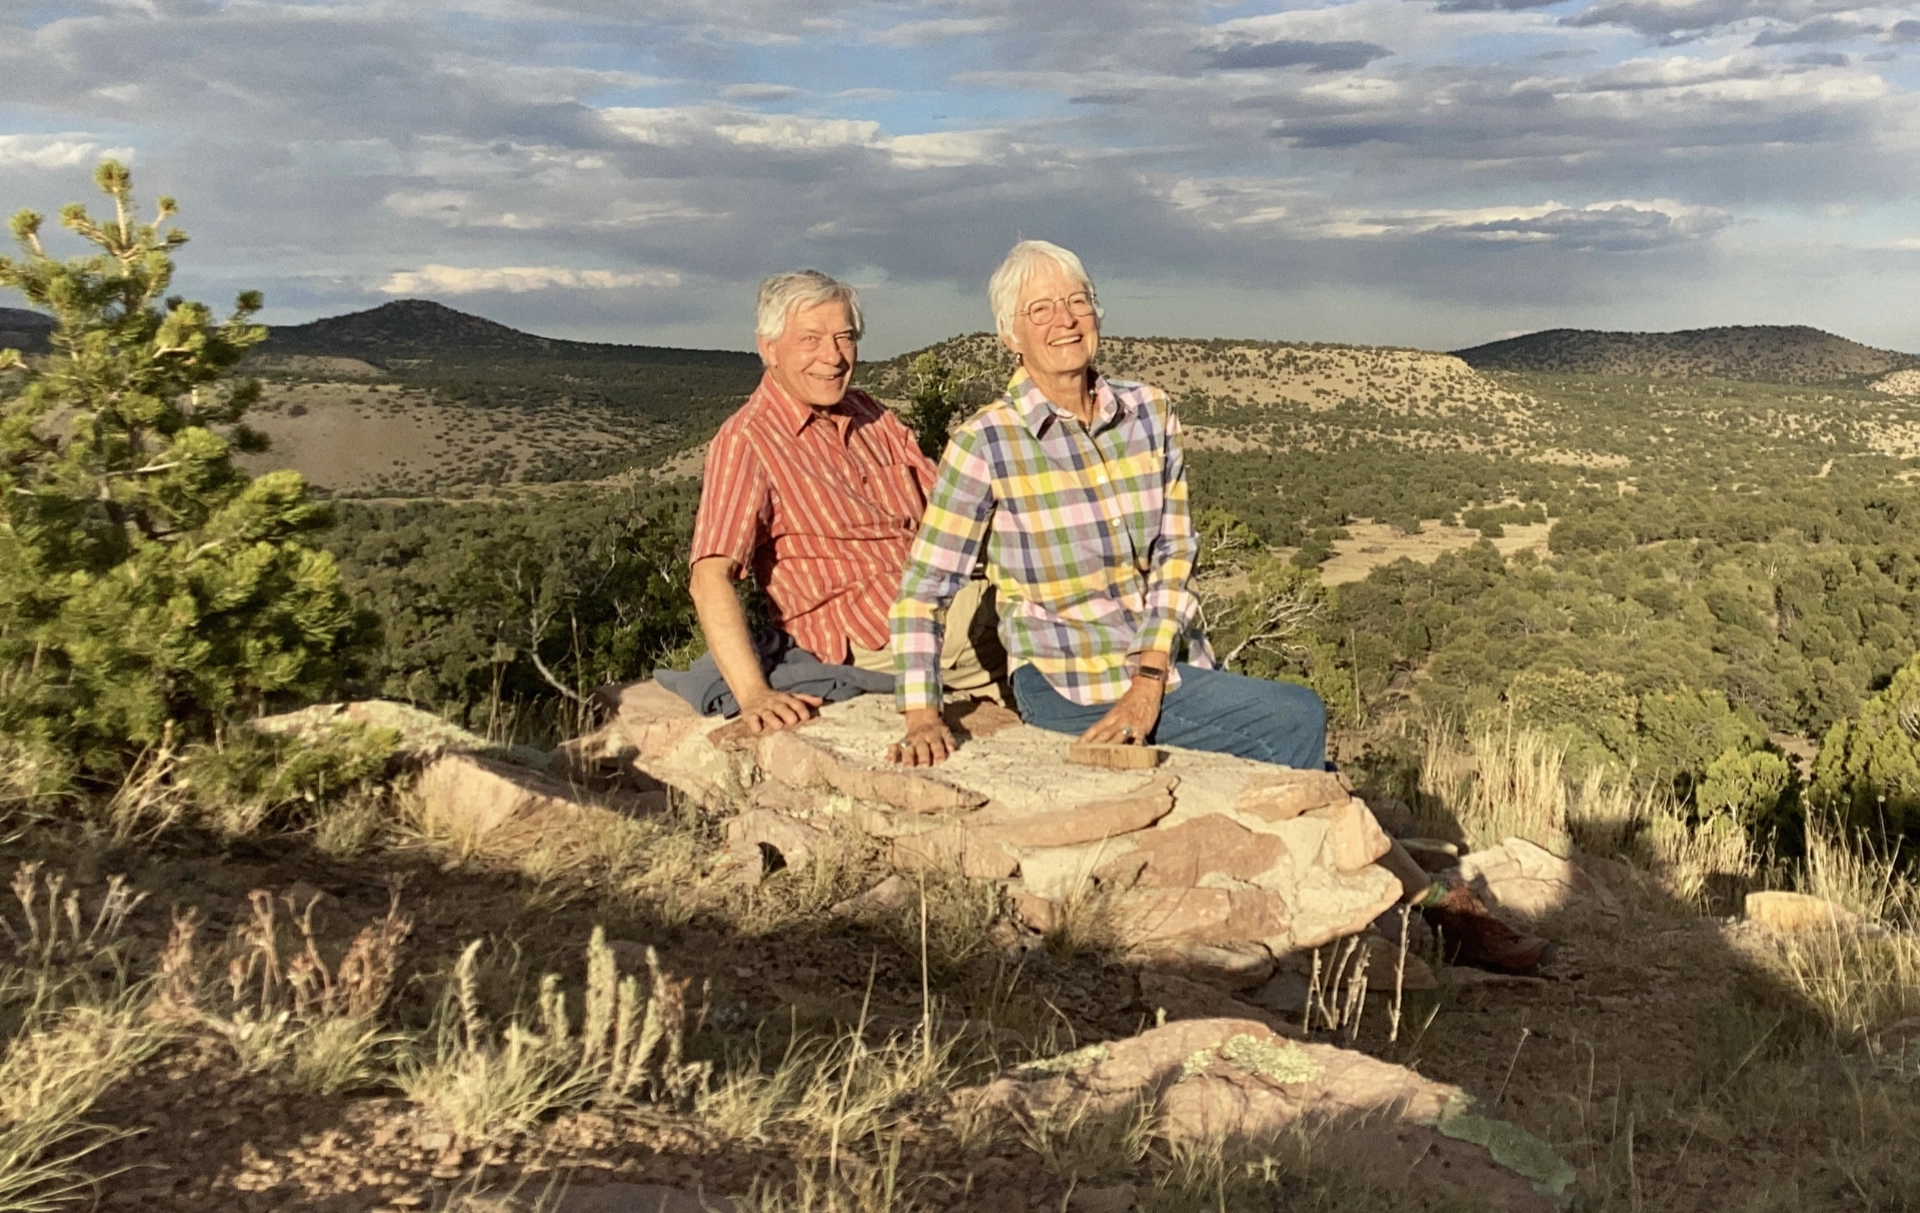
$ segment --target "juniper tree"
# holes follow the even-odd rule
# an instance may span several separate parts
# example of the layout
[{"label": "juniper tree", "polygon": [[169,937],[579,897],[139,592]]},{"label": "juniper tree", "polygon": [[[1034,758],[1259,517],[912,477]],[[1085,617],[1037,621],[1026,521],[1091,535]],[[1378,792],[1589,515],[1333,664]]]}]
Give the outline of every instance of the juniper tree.
[{"label": "juniper tree", "polygon": [[230,317],[167,294],[184,234],[170,225],[176,203],[162,197],[153,223],[136,219],[130,173],[111,160],[97,167],[95,182],[112,203],[113,217],[98,221],[79,203],[62,209],[60,225],[95,247],[88,256],[58,260],[41,244],[42,215],[22,210],[10,222],[21,255],[0,258],[0,287],[12,288],[55,319],[51,353],[28,361],[10,349],[0,356],[0,732],[68,749],[94,774],[111,776],[130,754],[172,735],[205,735],[224,716],[325,687],[354,628],[354,611],[331,557],[302,541],[327,519],[295,471],[248,477],[232,460],[233,445],[257,445],[240,420],[260,392],[257,383],[226,380],[227,374],[266,333],[251,320],[263,303],[259,292],[242,292]]}]

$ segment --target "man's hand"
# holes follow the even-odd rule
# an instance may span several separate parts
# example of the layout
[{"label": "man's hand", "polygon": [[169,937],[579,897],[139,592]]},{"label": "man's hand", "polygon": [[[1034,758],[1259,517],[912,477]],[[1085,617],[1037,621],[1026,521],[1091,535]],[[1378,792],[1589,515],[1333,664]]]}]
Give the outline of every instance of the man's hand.
[{"label": "man's hand", "polygon": [[957,750],[958,743],[944,722],[938,709],[916,709],[906,712],[907,733],[902,740],[889,746],[886,756],[888,762],[910,766],[932,766],[943,762]]},{"label": "man's hand", "polygon": [[1136,677],[1125,694],[1113,706],[1106,715],[1087,730],[1078,740],[1084,742],[1114,744],[1145,745],[1159,717],[1163,686],[1161,681]]},{"label": "man's hand", "polygon": [[754,734],[772,733],[797,726],[813,718],[824,701],[817,696],[786,693],[769,689],[742,707],[740,718],[745,724],[748,731]]}]

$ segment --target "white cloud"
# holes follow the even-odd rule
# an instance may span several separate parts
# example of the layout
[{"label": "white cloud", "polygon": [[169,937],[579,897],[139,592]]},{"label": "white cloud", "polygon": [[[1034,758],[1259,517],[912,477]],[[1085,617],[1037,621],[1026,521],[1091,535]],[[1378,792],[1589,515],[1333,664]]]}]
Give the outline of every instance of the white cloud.
[{"label": "white cloud", "polygon": [[630,272],[534,266],[487,268],[469,268],[430,264],[418,270],[394,272],[376,288],[382,293],[392,295],[462,295],[489,292],[521,293],[554,289],[612,290],[630,288],[662,289],[677,286],[684,280],[682,274],[667,270],[647,270]]},{"label": "white cloud", "polygon": [[105,147],[99,142],[81,135],[38,135],[0,134],[0,167],[22,167],[40,169],[58,169],[92,164],[104,158],[127,160],[133,156],[133,149],[122,147]]}]

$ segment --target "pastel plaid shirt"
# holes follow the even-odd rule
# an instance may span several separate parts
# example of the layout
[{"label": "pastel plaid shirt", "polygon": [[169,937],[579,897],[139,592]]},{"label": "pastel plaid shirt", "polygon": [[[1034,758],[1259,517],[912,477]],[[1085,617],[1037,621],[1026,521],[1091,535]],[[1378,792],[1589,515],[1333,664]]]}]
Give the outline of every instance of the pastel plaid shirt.
[{"label": "pastel plaid shirt", "polygon": [[951,437],[889,618],[898,669],[897,698],[901,711],[938,706],[942,697],[938,667],[943,611],[974,569],[984,540],[989,578],[998,591],[1000,632],[1013,668],[1031,663],[1061,695],[1084,706],[1111,703],[1126,691],[1143,652],[1164,652],[1205,668],[1212,665],[1189,580],[1197,550],[1176,418],[1156,388],[1094,376],[1095,418],[1090,428],[1052,404],[1024,371],[1015,375],[1004,397],[965,422]]}]

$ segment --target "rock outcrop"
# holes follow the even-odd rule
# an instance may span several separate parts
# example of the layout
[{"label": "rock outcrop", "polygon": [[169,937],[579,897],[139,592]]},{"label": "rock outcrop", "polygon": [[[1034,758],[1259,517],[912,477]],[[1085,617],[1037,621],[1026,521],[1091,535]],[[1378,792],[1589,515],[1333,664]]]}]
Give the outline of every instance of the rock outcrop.
[{"label": "rock outcrop", "polygon": [[1254,1020],[1190,1019],[1026,1065],[980,1088],[957,1093],[956,1102],[1011,1110],[1028,1119],[1130,1117],[1146,1110],[1157,1135],[1170,1142],[1200,1145],[1230,1155],[1251,1154],[1303,1132],[1318,1153],[1329,1149],[1371,1174],[1394,1177],[1406,1186],[1398,1208],[1471,1207],[1511,1211],[1561,1208],[1576,1175],[1546,1144],[1510,1123],[1483,1115],[1461,1088],[1423,1078],[1407,1068],[1330,1045],[1292,1041]]},{"label": "rock outcrop", "polygon": [[1164,764],[1145,770],[1106,770],[1066,764],[1068,738],[1026,726],[1004,708],[980,703],[950,709],[950,723],[964,744],[955,756],[937,769],[889,767],[883,753],[899,733],[899,717],[884,697],[864,697],[833,706],[799,729],[759,737],[697,714],[666,690],[648,681],[606,693],[615,718],[602,733],[579,744],[619,753],[634,769],[735,817],[728,836],[737,853],[776,851],[782,863],[804,862],[835,818],[885,843],[899,869],[950,865],[977,879],[1003,881],[1019,914],[1038,930],[1057,926],[1083,905],[1097,902],[1130,948],[1182,957],[1192,969],[1217,956],[1236,984],[1260,984],[1262,959],[1358,932],[1396,901],[1401,888],[1376,862],[1390,842],[1342,777],[1169,748]]}]

